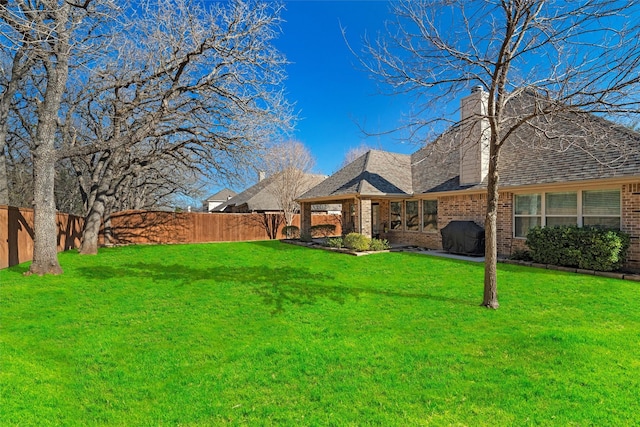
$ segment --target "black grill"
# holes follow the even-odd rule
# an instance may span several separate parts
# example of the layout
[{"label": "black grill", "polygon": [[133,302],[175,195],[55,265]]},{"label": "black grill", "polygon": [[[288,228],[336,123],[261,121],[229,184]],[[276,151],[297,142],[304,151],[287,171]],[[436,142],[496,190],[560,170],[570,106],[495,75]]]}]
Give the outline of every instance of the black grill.
[{"label": "black grill", "polygon": [[476,256],[480,256],[484,255],[485,247],[485,232],[482,227],[471,221],[451,221],[448,225],[441,229],[442,241],[443,249],[448,252],[458,254]]}]

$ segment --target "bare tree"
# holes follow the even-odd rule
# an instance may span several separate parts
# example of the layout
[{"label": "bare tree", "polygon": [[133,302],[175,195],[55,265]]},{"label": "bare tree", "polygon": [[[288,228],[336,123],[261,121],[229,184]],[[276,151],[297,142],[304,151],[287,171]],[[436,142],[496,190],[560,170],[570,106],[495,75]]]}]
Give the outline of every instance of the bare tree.
[{"label": "bare tree", "polygon": [[29,33],[17,34],[15,38],[5,38],[7,44],[3,43],[0,47],[0,51],[2,60],[0,64],[0,86],[1,90],[0,97],[0,205],[9,203],[9,180],[7,170],[7,149],[6,144],[9,131],[9,116],[13,101],[21,83],[31,69],[32,63],[32,59],[29,50]]},{"label": "bare tree", "polygon": [[272,3],[234,1],[227,5],[217,4],[207,11],[187,0],[160,0],[145,4],[127,27],[112,55],[107,56],[100,71],[92,74],[88,85],[93,90],[71,94],[69,98],[70,114],[63,132],[65,142],[59,152],[59,157],[90,155],[84,164],[87,193],[87,214],[80,253],[96,253],[99,228],[109,199],[117,195],[116,189],[138,177],[148,177],[162,165],[178,171],[231,178],[236,167],[275,134],[288,131],[293,118],[291,110],[282,93],[285,60],[270,43],[277,34],[280,6]]},{"label": "bare tree", "polygon": [[[497,2],[442,0],[399,0],[391,5],[396,19],[388,24],[386,33],[375,42],[365,42],[363,64],[398,93],[418,94],[411,123],[414,136],[424,138],[430,129],[443,130],[439,123],[452,124],[450,103],[476,84],[486,89],[487,110],[472,115],[457,125],[467,128],[486,125],[489,160],[487,180],[486,253],[483,306],[498,308],[496,267],[497,255],[496,222],[498,207],[499,171],[498,164],[502,147],[508,143],[528,143],[514,138],[517,130],[526,126],[536,132],[539,139],[548,141],[561,137],[570,144],[573,135],[547,135],[537,125],[540,121],[563,120],[579,123],[585,114],[603,114],[613,119],[640,112],[638,90],[640,75],[640,37],[637,18],[640,6],[637,2],[602,0],[583,2],[561,2],[530,0],[504,0]],[[585,127],[574,143],[593,130]],[[597,141],[607,140],[598,134]]]},{"label": "bare tree", "polygon": [[309,174],[315,162],[310,152],[301,142],[291,140],[268,147],[264,159],[264,171],[272,177],[273,182],[269,188],[283,214],[287,227],[292,224],[294,215],[298,212],[299,206],[295,199],[309,189],[313,183],[313,178]]},{"label": "bare tree", "polygon": [[[55,165],[58,159],[55,141],[61,104],[74,58],[81,58],[83,53],[80,49],[90,46],[84,43],[94,38],[92,18],[101,14],[100,7],[108,2],[87,0],[77,4],[67,1],[45,0],[15,0],[2,2],[0,6],[0,31],[10,44],[19,48],[13,50],[12,63],[16,65],[16,57],[27,53],[30,59],[20,63],[26,66],[33,64],[29,69],[30,78],[36,84],[30,94],[38,103],[31,107],[37,117],[31,148],[33,163],[34,205],[34,254],[29,273],[42,274],[58,274],[62,272],[57,259],[57,231],[55,219],[56,210],[54,193]],[[12,83],[27,71],[11,77]]]},{"label": "bare tree", "polygon": [[355,147],[351,147],[345,154],[343,161],[340,166],[341,168],[349,164],[373,148],[363,142],[359,145]]},{"label": "bare tree", "polygon": [[[61,273],[56,251],[54,179],[56,161],[90,157],[81,175],[92,180],[84,193],[87,212],[82,252],[96,253],[98,231],[105,207],[123,185],[163,165],[176,169],[189,168],[208,174],[230,174],[243,156],[289,128],[292,119],[291,110],[282,93],[285,58],[274,49],[272,42],[279,30],[279,4],[237,0],[216,4],[207,9],[187,0],[152,0],[133,4],[128,11],[119,9],[109,0],[85,0],[78,2],[47,0],[15,0],[0,3],[0,33],[18,47],[27,38],[31,65],[26,86],[17,98],[26,102],[23,128],[29,137],[33,168],[35,223],[34,259],[29,272],[38,274]],[[15,59],[21,49],[14,48],[8,63],[23,63]]]}]

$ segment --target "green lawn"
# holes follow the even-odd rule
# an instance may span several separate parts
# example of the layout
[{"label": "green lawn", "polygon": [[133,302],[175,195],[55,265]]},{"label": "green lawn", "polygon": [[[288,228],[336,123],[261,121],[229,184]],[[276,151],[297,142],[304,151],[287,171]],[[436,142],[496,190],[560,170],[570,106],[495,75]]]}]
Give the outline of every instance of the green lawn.
[{"label": "green lawn", "polygon": [[500,310],[481,309],[483,267],[478,264],[406,253],[385,253],[357,257],[271,242],[248,243],[126,247],[101,250],[99,256],[59,255],[65,274],[57,277],[22,277],[26,264],[0,272],[0,425],[378,425],[384,426],[443,425],[612,425],[640,425],[640,283],[508,265],[499,265]]}]

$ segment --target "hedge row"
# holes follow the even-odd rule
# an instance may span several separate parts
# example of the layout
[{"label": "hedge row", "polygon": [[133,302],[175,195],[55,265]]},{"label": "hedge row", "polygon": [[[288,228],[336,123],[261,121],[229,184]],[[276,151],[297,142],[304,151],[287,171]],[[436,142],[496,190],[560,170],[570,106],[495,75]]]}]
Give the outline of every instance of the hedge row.
[{"label": "hedge row", "polygon": [[590,227],[563,226],[561,227],[538,227],[531,229],[527,235],[526,243],[533,261],[539,263],[579,268],[600,271],[612,271],[620,269],[625,260],[629,246],[630,240],[628,235],[620,231]]}]

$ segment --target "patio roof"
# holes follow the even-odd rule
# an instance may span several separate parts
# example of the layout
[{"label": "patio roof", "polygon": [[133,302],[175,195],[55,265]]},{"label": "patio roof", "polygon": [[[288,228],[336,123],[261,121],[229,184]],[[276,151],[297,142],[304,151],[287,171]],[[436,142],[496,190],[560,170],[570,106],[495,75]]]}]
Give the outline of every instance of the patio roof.
[{"label": "patio roof", "polygon": [[411,165],[409,155],[399,154],[376,150],[370,150],[355,160],[299,197],[300,201],[317,199],[332,200],[339,200],[357,195],[378,196],[392,195],[405,196],[412,194]]}]

